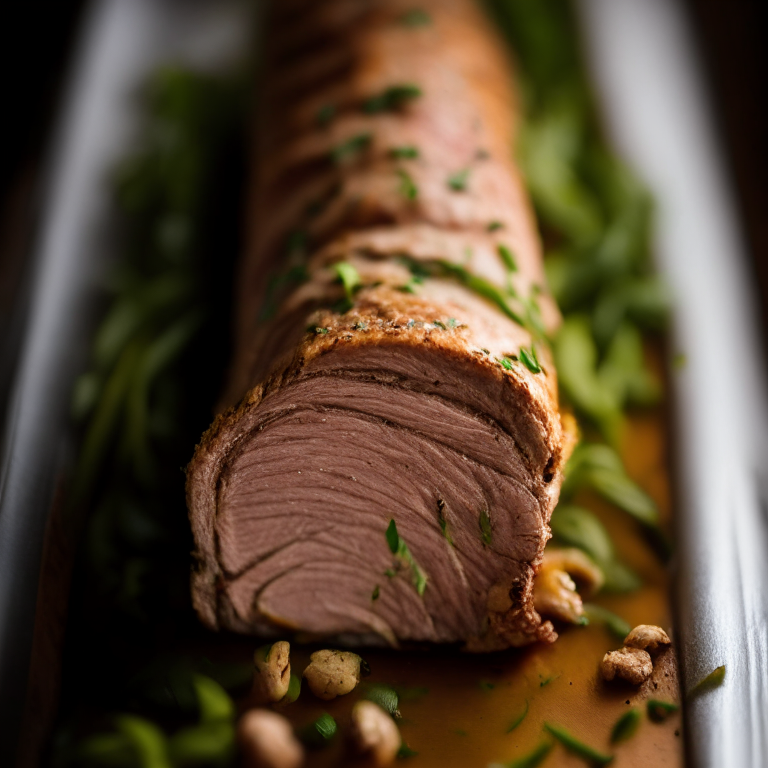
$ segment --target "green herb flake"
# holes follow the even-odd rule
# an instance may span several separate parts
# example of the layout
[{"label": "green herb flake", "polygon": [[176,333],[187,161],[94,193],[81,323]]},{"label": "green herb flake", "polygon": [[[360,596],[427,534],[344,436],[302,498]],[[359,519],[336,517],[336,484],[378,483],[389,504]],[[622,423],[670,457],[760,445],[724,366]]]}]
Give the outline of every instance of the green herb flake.
[{"label": "green herb flake", "polygon": [[506,731],[506,733],[510,733],[516,729],[523,721],[527,715],[529,710],[529,703],[526,699],[524,707],[521,713],[516,716],[511,722]]},{"label": "green herb flake", "polygon": [[418,147],[405,145],[391,148],[388,153],[389,156],[394,159],[417,159],[420,155]]},{"label": "green herb flake", "polygon": [[497,358],[497,362],[506,370],[513,370],[512,361],[506,357]]},{"label": "green herb flake", "polygon": [[372,134],[369,132],[365,132],[353,136],[332,148],[330,154],[332,161],[338,164],[355,155],[369,148],[372,142]]},{"label": "green herb flake", "polygon": [[447,184],[450,189],[457,192],[466,191],[470,172],[470,169],[464,169],[450,175],[447,180]]},{"label": "green herb flake", "polygon": [[590,622],[598,623],[603,625],[618,639],[622,640],[628,635],[631,630],[631,626],[622,618],[608,609],[598,605],[585,603],[584,606],[585,614]]},{"label": "green herb flake", "polygon": [[337,115],[337,108],[331,104],[324,104],[318,111],[316,117],[317,124],[323,127],[327,127]]},{"label": "green herb flake", "polygon": [[388,577],[389,578],[393,578],[397,576],[397,574],[394,569],[389,568],[385,570],[384,575]]},{"label": "green herb flake", "polygon": [[585,744],[572,735],[570,732],[560,726],[545,722],[543,728],[562,744],[567,750],[580,757],[586,761],[599,766],[609,765],[613,760],[613,756],[604,754]]},{"label": "green herb flake", "polygon": [[399,193],[405,198],[412,201],[416,199],[418,195],[418,189],[411,175],[402,169],[398,169],[397,173],[400,179]]},{"label": "green herb flake", "polygon": [[[385,535],[387,543],[391,552],[401,564],[410,570],[413,584],[419,596],[423,596],[425,590],[427,585],[428,578],[421,569],[413,557],[411,552],[398,532],[394,519],[391,519]],[[390,575],[390,568],[385,574]]]},{"label": "green herb flake", "polygon": [[519,351],[519,357],[521,361],[530,372],[536,374],[541,373],[542,369],[537,357],[534,345],[529,350],[522,346]]},{"label": "green herb flake", "polygon": [[546,677],[539,675],[540,679],[540,683],[539,684],[540,688],[545,687],[555,680],[558,679],[559,675],[550,675]]},{"label": "green herb flake", "polygon": [[447,327],[452,329],[458,327],[460,324],[458,320],[454,318],[448,318],[446,322]]},{"label": "green herb flake", "polygon": [[326,327],[313,327],[315,328],[310,328],[310,330],[314,330],[315,334],[320,335],[327,335],[330,331],[330,329]]},{"label": "green herb flake", "polygon": [[679,705],[674,703],[655,699],[648,699],[646,706],[649,719],[657,723],[663,722],[673,714],[679,710]]},{"label": "green herb flake", "polygon": [[447,330],[447,327],[445,323],[439,320],[434,320],[433,319],[432,324],[443,330]]},{"label": "green herb flake", "polygon": [[518,267],[513,253],[511,249],[506,245],[500,243],[497,247],[497,251],[508,271],[514,273],[518,271]]},{"label": "green herb flake", "polygon": [[410,101],[414,100],[422,95],[421,89],[417,86],[413,84],[400,84],[398,85],[390,86],[381,93],[371,97],[363,103],[363,111],[367,114],[374,114],[389,111],[394,111],[400,108]]},{"label": "green herb flake", "polygon": [[487,227],[487,231],[492,233],[499,230],[504,228],[504,224],[497,220],[495,220],[488,223]]},{"label": "green herb flake", "polygon": [[554,742],[550,740],[540,743],[536,748],[526,755],[506,763],[490,763],[487,768],[538,768],[544,761],[554,747]]},{"label": "green herb flake", "polygon": [[403,742],[400,747],[397,753],[397,759],[406,759],[412,757],[417,756],[419,753],[411,748]]},{"label": "green herb flake", "polygon": [[351,264],[347,262],[338,262],[333,265],[333,269],[336,273],[337,279],[343,286],[346,298],[351,302],[357,289],[361,286],[361,278],[356,268]]},{"label": "green herb flake", "polygon": [[688,695],[689,699],[721,686],[725,679],[726,669],[725,664],[716,668],[710,673],[693,686]]},{"label": "green herb flake", "polygon": [[483,509],[480,513],[479,518],[479,525],[481,533],[481,538],[485,546],[490,546],[492,541],[492,530],[490,516],[487,510]]},{"label": "green herb flake", "polygon": [[421,27],[430,25],[432,22],[432,17],[424,10],[417,7],[406,12],[399,17],[400,23],[405,26],[411,28]]},{"label": "green herb flake", "polygon": [[364,698],[375,703],[394,718],[397,719],[401,718],[399,708],[399,696],[396,690],[389,686],[384,684],[374,684],[369,687],[365,693]]},{"label": "green herb flake", "polygon": [[336,734],[338,729],[335,719],[329,713],[323,713],[314,721],[299,731],[299,735],[301,739],[307,746],[316,748],[325,746]]},{"label": "green herb flake", "polygon": [[292,673],[290,677],[288,690],[285,696],[280,701],[281,704],[286,704],[295,702],[299,697],[301,689],[302,678],[299,676]]},{"label": "green herb flake", "polygon": [[379,599],[380,595],[380,587],[377,583],[372,592],[371,599],[372,603]]},{"label": "green herb flake", "polygon": [[368,325],[367,323],[362,321],[357,321],[353,326],[353,330],[366,330],[368,329]]},{"label": "green herb flake", "polygon": [[613,744],[630,739],[636,732],[640,724],[641,718],[641,714],[640,710],[636,708],[632,708],[623,714],[617,721],[613,727],[611,732],[610,741]]}]

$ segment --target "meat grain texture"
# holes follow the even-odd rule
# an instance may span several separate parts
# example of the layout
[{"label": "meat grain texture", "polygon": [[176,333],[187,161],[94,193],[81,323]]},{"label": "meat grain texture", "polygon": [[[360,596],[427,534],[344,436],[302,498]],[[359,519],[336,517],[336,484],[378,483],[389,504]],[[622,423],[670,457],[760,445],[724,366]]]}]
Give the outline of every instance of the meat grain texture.
[{"label": "meat grain texture", "polygon": [[558,324],[558,311],[546,290],[540,244],[526,193],[513,159],[516,105],[511,63],[484,15],[471,0],[420,0],[418,13],[404,0],[288,0],[273,4],[265,37],[267,54],[255,133],[252,192],[247,207],[248,244],[238,278],[235,356],[220,414],[203,438],[188,469],[188,505],[197,548],[192,597],[199,615],[209,627],[266,635],[290,630],[355,643],[456,642],[471,650],[494,650],[557,637],[533,608],[532,591],[572,438],[559,412],[555,371],[543,335]]}]

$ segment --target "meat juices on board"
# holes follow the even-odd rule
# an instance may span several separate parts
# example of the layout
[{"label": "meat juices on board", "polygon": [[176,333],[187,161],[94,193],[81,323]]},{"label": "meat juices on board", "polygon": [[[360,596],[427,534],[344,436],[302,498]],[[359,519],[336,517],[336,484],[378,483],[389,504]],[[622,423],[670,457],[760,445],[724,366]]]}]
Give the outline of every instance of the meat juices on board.
[{"label": "meat juices on board", "polygon": [[[266,36],[267,57],[256,129],[256,151],[248,213],[248,245],[238,279],[235,356],[221,412],[201,441],[188,470],[188,502],[196,546],[193,599],[199,615],[208,626],[269,635],[289,629],[361,643],[446,642],[484,651],[555,639],[556,633],[533,608],[532,589],[573,436],[560,420],[555,372],[546,343],[536,343],[540,372],[520,354],[537,342],[535,328],[519,315],[537,307],[545,330],[554,330],[560,316],[544,285],[543,261],[531,209],[512,155],[516,106],[509,61],[487,20],[472,0],[428,0],[418,3],[424,15],[413,24],[412,3],[399,0],[297,0],[273,4]],[[349,265],[343,286],[337,263]]]}]

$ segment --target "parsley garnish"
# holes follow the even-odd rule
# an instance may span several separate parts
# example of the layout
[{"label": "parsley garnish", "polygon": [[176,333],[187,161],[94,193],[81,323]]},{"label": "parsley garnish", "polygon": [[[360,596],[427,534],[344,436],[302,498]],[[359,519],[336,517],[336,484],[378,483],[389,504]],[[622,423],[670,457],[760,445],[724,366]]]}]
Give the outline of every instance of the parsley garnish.
[{"label": "parsley garnish", "polygon": [[337,110],[335,106],[331,104],[326,104],[319,109],[316,116],[317,123],[322,127],[327,127],[337,115]]},{"label": "parsley garnish", "polygon": [[690,698],[720,686],[724,682],[726,670],[725,664],[718,667],[697,683],[689,692],[688,697]]},{"label": "parsley garnish", "polygon": [[529,710],[529,704],[526,699],[524,708],[522,712],[511,722],[506,731],[506,733],[510,733],[514,730],[520,725],[527,715]]},{"label": "parsley garnish", "polygon": [[487,232],[493,232],[498,230],[504,228],[504,223],[495,220],[490,222],[487,226]]},{"label": "parsley garnish", "polygon": [[366,149],[370,146],[372,139],[372,134],[368,132],[355,135],[331,149],[330,154],[332,160],[336,163],[340,163],[349,157],[358,153]]},{"label": "parsley garnish", "polygon": [[450,175],[447,180],[447,183],[450,189],[454,191],[466,191],[470,169],[464,169]]},{"label": "parsley garnish", "polygon": [[371,97],[363,103],[363,111],[368,114],[373,114],[388,111],[393,111],[398,109],[406,103],[415,99],[421,96],[422,92],[420,88],[413,84],[401,84],[388,87],[381,93]]},{"label": "parsley garnish", "polygon": [[388,153],[390,157],[397,159],[415,159],[419,157],[419,151],[417,147],[404,145],[404,146],[392,147]]},{"label": "parsley garnish", "polygon": [[359,321],[353,325],[353,329],[356,330],[367,330],[368,328],[367,322]]},{"label": "parsley garnish", "polygon": [[612,744],[629,739],[634,735],[640,725],[641,715],[639,709],[633,708],[624,713],[617,721],[612,729],[610,740]]},{"label": "parsley garnish", "polygon": [[447,328],[446,324],[439,320],[433,320],[433,325],[434,325],[443,330],[447,330]]},{"label": "parsley garnish", "polygon": [[335,735],[337,731],[337,724],[334,718],[328,713],[323,713],[313,722],[301,729],[298,733],[299,737],[307,746],[315,748],[325,746]]},{"label": "parsley garnish", "polygon": [[497,250],[508,271],[513,273],[519,271],[513,254],[510,248],[503,244],[498,244]]},{"label": "parsley garnish", "polygon": [[530,351],[524,347],[521,347],[519,351],[519,357],[521,361],[532,373],[536,374],[540,373],[542,369],[536,354],[535,347],[531,346]]},{"label": "parsley garnish", "polygon": [[676,704],[655,699],[649,699],[647,702],[647,712],[650,719],[655,722],[662,722],[679,710],[679,705]]},{"label": "parsley garnish", "polygon": [[506,370],[512,370],[513,368],[512,361],[506,357],[497,358],[497,362],[499,362],[502,367]]},{"label": "parsley garnish", "polygon": [[399,191],[402,196],[409,200],[415,200],[418,195],[418,189],[411,176],[404,169],[398,169],[397,172],[401,180]]},{"label": "parsley garnish", "polygon": [[400,747],[397,754],[397,759],[405,759],[411,757],[417,756],[419,753],[411,748],[403,742]]},{"label": "parsley garnish", "polygon": [[399,704],[399,696],[396,690],[389,686],[384,684],[375,684],[368,687],[364,698],[375,703],[394,718],[400,718],[401,716],[398,708]]},{"label": "parsley garnish", "polygon": [[600,766],[608,765],[613,760],[613,756],[601,753],[577,739],[565,729],[557,725],[544,722],[544,729],[560,742],[567,750],[587,761]]},{"label": "parsley garnish", "polygon": [[346,297],[351,301],[355,292],[361,286],[361,278],[356,268],[351,264],[347,262],[337,262],[332,266],[335,272],[344,289]]},{"label": "parsley garnish", "polygon": [[423,596],[427,583],[428,578],[417,564],[405,542],[399,535],[395,521],[391,519],[385,535],[390,550],[400,563],[410,569],[413,583],[419,596]]},{"label": "parsley garnish", "polygon": [[399,20],[405,26],[413,28],[430,25],[432,21],[431,17],[424,9],[415,8],[408,11],[401,16]]},{"label": "parsley garnish", "polygon": [[371,600],[373,602],[379,599],[380,595],[380,587],[377,583],[372,591]]}]

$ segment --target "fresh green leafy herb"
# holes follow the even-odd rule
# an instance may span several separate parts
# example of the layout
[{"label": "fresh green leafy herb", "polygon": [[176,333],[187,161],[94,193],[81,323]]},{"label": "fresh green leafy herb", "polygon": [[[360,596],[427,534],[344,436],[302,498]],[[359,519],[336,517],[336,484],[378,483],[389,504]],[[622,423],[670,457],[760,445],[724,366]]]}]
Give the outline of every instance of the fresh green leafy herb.
[{"label": "fresh green leafy herb", "polygon": [[408,200],[415,200],[418,195],[418,189],[411,175],[402,169],[398,169],[397,172],[401,181],[399,189],[401,195]]},{"label": "fresh green leafy herb", "polygon": [[318,110],[316,118],[317,123],[322,127],[327,127],[335,118],[337,114],[337,108],[332,104],[325,104]]},{"label": "fresh green leafy herb", "polygon": [[663,722],[680,709],[677,704],[656,699],[650,699],[646,702],[648,718],[655,722]]},{"label": "fresh green leafy herb", "polygon": [[535,347],[532,345],[530,349],[526,349],[525,347],[521,347],[519,351],[519,357],[521,361],[529,371],[535,374],[541,373],[542,369],[536,354]]},{"label": "fresh green leafy herb", "polygon": [[399,704],[399,696],[396,690],[389,686],[382,684],[373,684],[366,690],[365,695],[366,699],[375,703],[394,718],[400,718],[401,716],[398,708]]},{"label": "fresh green leafy herb", "polygon": [[405,26],[412,28],[431,25],[432,21],[432,17],[423,9],[415,8],[408,11],[400,17],[400,22]]},{"label": "fresh green leafy herb", "polygon": [[447,330],[447,328],[446,324],[439,320],[433,320],[433,325],[434,325],[443,330]]},{"label": "fresh green leafy herb", "polygon": [[723,683],[725,679],[726,669],[725,664],[716,668],[705,677],[695,684],[688,694],[688,698],[692,698],[718,687]]},{"label": "fresh green leafy herb", "polygon": [[314,329],[310,328],[310,330],[314,330],[315,334],[320,335],[327,335],[330,331],[330,329],[326,327],[314,327]]},{"label": "fresh green leafy herb", "polygon": [[546,677],[539,675],[540,679],[539,686],[543,688],[548,685],[559,677],[559,675],[549,675]]},{"label": "fresh green leafy herb", "polygon": [[506,733],[510,733],[516,729],[520,725],[527,715],[529,710],[529,703],[526,699],[524,707],[521,713],[516,716],[511,722],[506,731]]},{"label": "fresh green leafy herb", "polygon": [[397,576],[397,574],[394,570],[390,568],[391,569],[386,569],[384,573],[388,578],[393,578]]},{"label": "fresh green leafy herb", "polygon": [[356,155],[369,148],[372,142],[372,134],[368,132],[357,134],[332,148],[330,152],[331,159],[338,164],[355,155]]},{"label": "fresh green leafy herb", "polygon": [[494,232],[503,228],[504,228],[504,224],[499,221],[491,221],[487,226],[487,232]]},{"label": "fresh green leafy herb", "polygon": [[612,744],[627,740],[635,734],[639,726],[641,719],[641,711],[635,707],[626,712],[620,717],[612,728],[610,740]]},{"label": "fresh green leafy herb", "polygon": [[497,249],[498,253],[507,269],[510,273],[514,273],[518,271],[518,267],[513,254],[510,248],[503,244],[498,244]]},{"label": "fresh green leafy herb", "polygon": [[497,358],[497,362],[506,370],[513,370],[512,359],[505,357]]},{"label": "fresh green leafy herb", "polygon": [[492,531],[491,522],[488,510],[484,509],[480,511],[479,518],[479,525],[481,533],[481,537],[483,542],[486,546],[490,546],[492,541]]},{"label": "fresh green leafy herb", "polygon": [[389,151],[389,156],[395,159],[417,159],[420,155],[418,148],[414,146],[404,145],[402,146],[392,147]]},{"label": "fresh green leafy herb", "polygon": [[347,262],[338,262],[332,265],[335,272],[344,289],[345,295],[348,302],[351,306],[355,293],[360,287],[362,282],[359,274],[356,268],[351,264]]},{"label": "fresh green leafy herb", "polygon": [[447,182],[449,188],[454,191],[466,191],[470,172],[470,169],[463,169],[452,174],[448,177]]},{"label": "fresh green leafy herb", "polygon": [[544,722],[544,729],[556,739],[569,751],[587,761],[596,765],[602,766],[610,764],[613,760],[613,756],[604,754],[585,744],[579,740],[563,727],[550,723]]},{"label": "fresh green leafy herb", "polygon": [[446,323],[447,327],[452,329],[458,327],[460,324],[457,319],[451,317],[446,320]]},{"label": "fresh green leafy herb", "polygon": [[541,743],[536,748],[526,755],[506,763],[493,763],[488,765],[488,768],[537,768],[542,764],[554,747],[554,742],[549,740]]},{"label": "fresh green leafy herb", "polygon": [[631,626],[623,619],[619,616],[611,611],[601,606],[585,602],[584,606],[585,614],[591,623],[597,623],[602,624],[612,632],[616,638],[622,640],[628,635],[631,630]]},{"label": "fresh green leafy herb", "polygon": [[417,86],[413,84],[400,84],[398,85],[390,86],[381,93],[371,97],[363,103],[363,111],[368,114],[373,114],[388,111],[393,111],[399,109],[407,103],[414,100],[422,95],[421,89]]},{"label": "fresh green leafy herb", "polygon": [[419,596],[423,596],[425,590],[427,585],[428,578],[421,569],[413,557],[409,549],[400,535],[399,535],[395,521],[391,519],[386,532],[386,540],[390,550],[402,566],[406,567],[410,570],[413,583]]},{"label": "fresh green leafy herb", "polygon": [[411,748],[403,742],[400,747],[397,754],[397,759],[406,759],[412,757],[417,756],[419,753]]},{"label": "fresh green leafy herb", "polygon": [[315,720],[299,730],[298,735],[301,740],[307,747],[314,748],[318,748],[326,746],[333,738],[337,732],[337,724],[334,718],[328,713],[324,713]]},{"label": "fresh green leafy herb", "polygon": [[379,599],[380,595],[380,587],[377,583],[372,592],[371,599],[372,603]]},{"label": "fresh green leafy herb", "polygon": [[577,446],[566,467],[561,497],[566,500],[571,498],[580,488],[589,487],[645,525],[653,527],[657,525],[659,520],[658,508],[651,498],[629,478],[617,453],[607,445],[584,443]]}]

